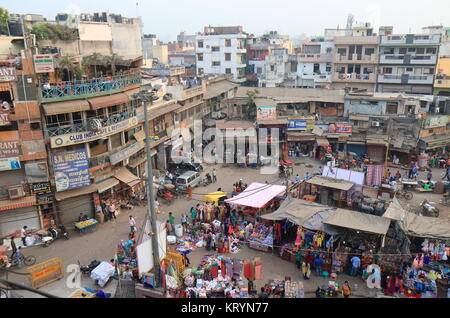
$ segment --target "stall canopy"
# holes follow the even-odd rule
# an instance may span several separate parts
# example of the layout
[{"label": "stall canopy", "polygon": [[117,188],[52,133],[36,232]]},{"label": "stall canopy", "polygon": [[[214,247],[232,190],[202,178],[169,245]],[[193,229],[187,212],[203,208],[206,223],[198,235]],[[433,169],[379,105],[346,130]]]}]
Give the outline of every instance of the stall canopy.
[{"label": "stall canopy", "polygon": [[54,115],[70,113],[77,112],[86,111],[90,110],[90,107],[88,101],[84,100],[75,100],[73,101],[69,101],[59,102],[55,103],[43,104],[44,111],[47,116]]},{"label": "stall canopy", "polygon": [[350,190],[355,184],[354,182],[336,179],[328,177],[320,176],[316,176],[306,182],[309,184],[331,188],[346,191]]},{"label": "stall canopy", "polygon": [[132,173],[125,167],[122,167],[115,171],[114,177],[121,181],[122,182],[132,187],[139,183],[140,181],[139,177],[138,177]]},{"label": "stall canopy", "polygon": [[286,191],[286,186],[278,185],[274,185],[258,183],[251,183],[247,189],[238,195],[229,199],[225,200],[226,203],[234,205],[246,206],[254,208],[262,208],[275,197],[282,194]]},{"label": "stall canopy", "polygon": [[390,224],[390,220],[385,218],[364,213],[360,212],[342,209],[338,209],[323,223],[327,224],[366,232],[384,235],[387,233]]},{"label": "stall canopy", "polygon": [[404,210],[396,198],[393,201],[390,205],[383,216],[385,218],[399,221],[401,227],[406,234],[413,236],[440,239],[450,239],[450,221],[446,219],[421,216]]},{"label": "stall canopy", "polygon": [[322,176],[335,179],[344,180],[348,181],[353,182],[359,185],[363,185],[364,183],[365,173],[346,169],[336,168],[331,168],[327,166],[325,166],[323,170]]},{"label": "stall canopy", "polygon": [[317,141],[318,146],[323,147],[328,147],[330,145],[328,140],[325,138],[316,138],[316,143]]}]

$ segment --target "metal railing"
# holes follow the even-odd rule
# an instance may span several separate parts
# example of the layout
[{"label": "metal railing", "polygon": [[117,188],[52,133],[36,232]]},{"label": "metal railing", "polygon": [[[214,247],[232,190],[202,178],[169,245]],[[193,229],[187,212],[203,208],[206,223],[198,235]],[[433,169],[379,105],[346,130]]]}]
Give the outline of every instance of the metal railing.
[{"label": "metal railing", "polygon": [[82,97],[88,95],[94,95],[118,90],[122,90],[128,87],[141,84],[141,75],[137,73],[132,75],[125,75],[110,77],[104,77],[78,81],[78,80],[68,82],[48,83],[42,84],[39,88],[39,97],[43,100],[47,100],[58,99],[68,97]]}]

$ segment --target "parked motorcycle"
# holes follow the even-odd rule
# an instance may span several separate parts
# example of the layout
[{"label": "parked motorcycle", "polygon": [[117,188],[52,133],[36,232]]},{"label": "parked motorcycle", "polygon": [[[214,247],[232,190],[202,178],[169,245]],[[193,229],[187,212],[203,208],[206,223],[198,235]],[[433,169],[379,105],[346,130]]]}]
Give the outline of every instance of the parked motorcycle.
[{"label": "parked motorcycle", "polygon": [[43,247],[47,247],[57,239],[62,238],[66,239],[67,240],[69,239],[69,235],[66,229],[63,225],[59,225],[58,228],[55,228],[51,227],[47,230],[46,235],[42,236],[41,239],[43,243]]},{"label": "parked motorcycle", "polygon": [[210,174],[208,172],[205,177],[202,181],[202,185],[204,186],[208,186],[208,185],[213,183],[213,180]]},{"label": "parked motorcycle", "polygon": [[81,265],[79,261],[78,260],[78,264],[80,268],[81,273],[86,276],[90,276],[91,272],[99,265],[100,265],[101,262],[94,260],[88,265]]},{"label": "parked motorcycle", "polygon": [[171,204],[172,202],[175,198],[174,193],[173,195],[170,191],[163,189],[158,189],[157,193],[157,197],[158,197],[164,200],[167,204]]}]

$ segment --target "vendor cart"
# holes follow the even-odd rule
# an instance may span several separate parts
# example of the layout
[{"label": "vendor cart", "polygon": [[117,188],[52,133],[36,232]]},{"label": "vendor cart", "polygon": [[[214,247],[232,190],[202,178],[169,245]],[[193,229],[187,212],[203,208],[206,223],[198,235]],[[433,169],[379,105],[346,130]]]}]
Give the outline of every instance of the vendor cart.
[{"label": "vendor cart", "polygon": [[73,225],[75,230],[79,232],[80,233],[85,233],[90,232],[96,229],[99,223],[97,220],[93,219],[89,219],[89,220],[79,222],[75,222]]}]

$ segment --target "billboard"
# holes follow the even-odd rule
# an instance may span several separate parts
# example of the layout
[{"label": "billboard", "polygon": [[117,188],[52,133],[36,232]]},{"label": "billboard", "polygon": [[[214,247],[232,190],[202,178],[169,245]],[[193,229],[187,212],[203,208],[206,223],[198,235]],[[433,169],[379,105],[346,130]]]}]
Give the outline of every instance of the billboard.
[{"label": "billboard", "polygon": [[16,69],[13,67],[0,67],[0,82],[7,82],[16,81]]},{"label": "billboard", "polygon": [[87,153],[85,149],[81,149],[79,150],[63,152],[52,154],[52,163],[56,187],[57,192],[69,190],[87,186],[91,184],[89,172],[89,165]]},{"label": "billboard", "polygon": [[257,106],[257,121],[271,120],[275,120],[277,119],[276,106]]},{"label": "billboard", "polygon": [[305,120],[290,120],[288,124],[287,130],[306,130],[307,128],[307,121]]},{"label": "billboard", "polygon": [[335,123],[333,124],[329,124],[328,132],[332,134],[352,134],[352,125],[348,123]]},{"label": "billboard", "polygon": [[0,141],[0,158],[4,158],[17,157],[20,155],[19,146],[19,141]]},{"label": "billboard", "polygon": [[55,71],[54,66],[54,56],[52,55],[35,55],[34,58],[35,73],[51,73]]},{"label": "billboard", "polygon": [[19,157],[9,157],[7,158],[0,158],[0,171],[13,170],[22,168],[21,167]]}]

